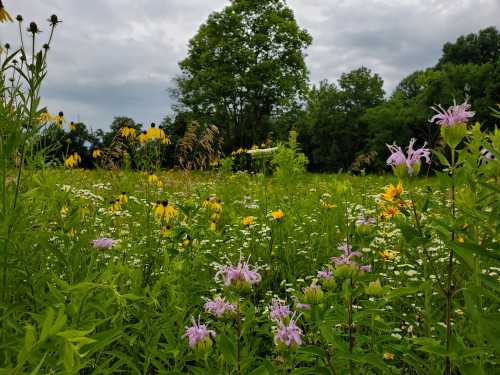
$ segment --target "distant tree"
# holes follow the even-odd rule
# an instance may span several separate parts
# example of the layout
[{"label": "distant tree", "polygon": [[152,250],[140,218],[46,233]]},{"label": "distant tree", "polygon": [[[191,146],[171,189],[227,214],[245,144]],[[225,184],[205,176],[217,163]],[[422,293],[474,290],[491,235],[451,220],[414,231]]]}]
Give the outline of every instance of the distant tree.
[{"label": "distant tree", "polygon": [[293,13],[284,0],[232,0],[230,5],[219,12],[212,13],[189,43],[188,56],[179,64],[183,75],[177,78],[177,87],[174,91],[180,104],[178,110],[192,112],[195,119],[203,123],[213,123],[219,127],[222,135],[225,139],[226,149],[258,142],[264,138],[269,130],[270,118],[277,111],[292,105],[306,92],[308,73],[304,60],[304,51],[311,43],[311,36],[297,25]]}]

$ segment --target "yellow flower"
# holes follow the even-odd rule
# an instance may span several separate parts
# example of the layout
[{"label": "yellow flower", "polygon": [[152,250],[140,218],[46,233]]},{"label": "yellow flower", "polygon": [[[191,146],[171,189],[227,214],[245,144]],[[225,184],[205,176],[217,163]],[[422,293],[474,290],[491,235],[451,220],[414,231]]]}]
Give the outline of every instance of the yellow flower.
[{"label": "yellow flower", "polygon": [[380,216],[382,220],[383,219],[390,219],[399,214],[400,212],[399,208],[395,207],[388,207],[382,206],[383,211]]},{"label": "yellow flower", "polygon": [[202,203],[202,207],[204,208],[208,208],[211,204],[211,201],[209,197],[207,197]]},{"label": "yellow flower", "polygon": [[222,203],[220,199],[216,199],[218,200],[213,200],[211,203],[211,209],[216,213],[221,213],[223,209]]},{"label": "yellow flower", "polygon": [[56,126],[61,129],[64,121],[64,115],[62,111],[61,110],[55,118],[55,120]]},{"label": "yellow flower", "polygon": [[148,182],[152,184],[156,184],[160,181],[158,176],[157,176],[151,172],[148,177]]},{"label": "yellow flower", "polygon": [[98,149],[100,148],[95,148],[92,152],[92,156],[95,160],[96,159],[100,158],[103,154],[102,150]]},{"label": "yellow flower", "polygon": [[112,212],[121,211],[121,204],[119,199],[117,199],[110,202],[110,207],[109,211]]},{"label": "yellow flower", "polygon": [[379,254],[385,261],[389,261],[394,259],[398,254],[398,252],[386,249],[387,250],[380,251]]},{"label": "yellow flower", "polygon": [[76,234],[76,230],[74,228],[70,228],[68,231],[68,235],[71,237],[74,237]]},{"label": "yellow flower", "polygon": [[253,217],[251,216],[247,216],[243,218],[242,223],[244,225],[248,227],[249,226],[254,224],[255,222]]},{"label": "yellow flower", "polygon": [[159,140],[164,144],[171,144],[171,142],[169,138],[165,133],[163,129],[155,127],[155,123],[152,123],[150,128],[147,130],[146,135],[146,139],[149,140]]},{"label": "yellow flower", "polygon": [[72,121],[71,121],[68,127],[69,127],[69,131],[72,132],[70,131],[75,131],[76,129],[76,124]]},{"label": "yellow flower", "polygon": [[0,21],[1,23],[9,21],[11,22],[13,21],[11,17],[7,11],[4,7],[1,0],[0,1]]},{"label": "yellow flower", "polygon": [[210,161],[210,166],[213,167],[217,167],[219,164],[219,160],[217,159],[213,159],[215,160]]},{"label": "yellow flower", "polygon": [[282,219],[285,215],[283,211],[281,210],[276,210],[278,211],[273,211],[272,214],[271,214],[274,219],[278,221]]},{"label": "yellow flower", "polygon": [[462,243],[466,242],[465,241],[464,236],[462,235],[458,235],[457,238],[457,242]]},{"label": "yellow flower", "polygon": [[76,152],[74,153],[65,159],[64,164],[67,168],[73,168],[78,166],[81,161],[81,157]]},{"label": "yellow flower", "polygon": [[55,117],[54,117],[46,110],[40,114],[37,119],[38,123],[43,124],[54,121]]},{"label": "yellow flower", "polygon": [[119,133],[121,137],[128,139],[133,140],[136,138],[136,134],[137,132],[135,128],[125,126],[125,127],[120,128]]},{"label": "yellow flower", "polygon": [[392,202],[401,195],[403,191],[403,187],[401,182],[398,182],[398,185],[396,186],[389,184],[386,188],[385,192],[382,194],[382,198],[388,202]]},{"label": "yellow flower", "polygon": [[216,231],[217,229],[217,222],[214,220],[212,220],[209,227],[211,229],[209,230]]},{"label": "yellow flower", "polygon": [[62,218],[63,216],[63,218],[67,216],[68,212],[69,211],[67,206],[63,206],[60,210],[60,214]]},{"label": "yellow flower", "polygon": [[140,144],[143,144],[147,142],[148,138],[147,133],[146,131],[142,131],[139,136],[138,139]]},{"label": "yellow flower", "polygon": [[251,146],[251,150],[255,150],[259,148],[256,144],[254,144]]},{"label": "yellow flower", "polygon": [[393,353],[389,352],[385,352],[383,355],[383,359],[388,361],[392,361],[395,357],[395,355]]},{"label": "yellow flower", "polygon": [[167,225],[163,227],[160,232],[161,235],[166,238],[171,238],[172,236],[172,227],[169,225]]},{"label": "yellow flower", "polygon": [[157,201],[153,208],[155,218],[158,220],[164,220],[168,221],[177,216],[177,210],[171,205],[168,204],[170,203],[166,200],[162,201]]},{"label": "yellow flower", "polygon": [[337,205],[335,204],[331,204],[327,202],[323,201],[321,201],[321,205],[323,208],[330,209],[337,208]]},{"label": "yellow flower", "polygon": [[191,244],[191,237],[189,235],[182,241],[182,245],[185,249],[186,248]]},{"label": "yellow flower", "polygon": [[126,192],[121,192],[117,199],[120,203],[121,204],[127,203],[128,201],[128,196]]}]

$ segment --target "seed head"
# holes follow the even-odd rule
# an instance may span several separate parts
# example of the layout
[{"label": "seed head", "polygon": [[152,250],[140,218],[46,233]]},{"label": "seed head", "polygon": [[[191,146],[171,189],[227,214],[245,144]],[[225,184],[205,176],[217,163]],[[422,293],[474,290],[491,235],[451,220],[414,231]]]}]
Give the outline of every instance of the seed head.
[{"label": "seed head", "polygon": [[23,20],[23,18],[21,14],[19,14],[16,16],[16,20],[19,22],[22,22]]},{"label": "seed head", "polygon": [[36,23],[35,22],[31,22],[28,27],[27,31],[33,34],[33,35],[40,32],[40,31]]},{"label": "seed head", "polygon": [[57,15],[53,14],[53,16],[52,14],[48,20],[51,26],[55,27],[58,23],[63,22],[58,19]]}]

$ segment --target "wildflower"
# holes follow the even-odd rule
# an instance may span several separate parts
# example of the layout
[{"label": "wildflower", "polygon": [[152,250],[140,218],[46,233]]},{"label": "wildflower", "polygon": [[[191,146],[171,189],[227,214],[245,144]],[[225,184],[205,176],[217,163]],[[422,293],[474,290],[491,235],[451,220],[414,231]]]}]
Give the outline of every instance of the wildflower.
[{"label": "wildflower", "polygon": [[163,227],[160,232],[161,235],[166,238],[171,238],[172,236],[172,227],[169,225],[167,225]]},{"label": "wildflower", "polygon": [[60,214],[62,218],[63,216],[63,218],[67,216],[68,212],[68,208],[67,206],[63,206],[60,210]]},{"label": "wildflower", "polygon": [[223,208],[223,207],[222,203],[220,199],[218,199],[211,202],[211,209],[215,212],[220,214],[222,212]]},{"label": "wildflower", "polygon": [[74,237],[76,234],[76,230],[74,228],[70,228],[68,231],[68,235],[71,237]]},{"label": "wildflower", "polygon": [[146,131],[142,131],[139,136],[138,139],[139,143],[142,144],[146,143],[148,139],[147,133]]},{"label": "wildflower", "polygon": [[397,186],[392,185],[394,184],[389,184],[386,188],[384,193],[382,194],[382,198],[387,201],[390,202],[394,202],[394,201],[399,199],[403,191],[403,186],[400,180],[397,185]]},{"label": "wildflower", "polygon": [[333,272],[329,269],[324,269],[326,270],[319,271],[317,272],[317,276],[321,282],[324,287],[334,289],[336,286],[336,281],[333,275]]},{"label": "wildflower", "polygon": [[392,260],[397,256],[398,252],[386,249],[387,250],[380,251],[379,254],[384,260],[384,261],[388,261]]},{"label": "wildflower", "polygon": [[206,312],[211,314],[218,318],[219,318],[229,313],[230,314],[236,312],[236,307],[234,304],[226,302],[224,298],[218,295],[215,299],[209,300],[204,304],[204,308]]},{"label": "wildflower", "polygon": [[336,204],[332,204],[325,201],[321,201],[321,205],[323,208],[330,209],[337,208],[337,205]]},{"label": "wildflower", "polygon": [[152,123],[149,129],[147,130],[146,135],[146,139],[149,140],[159,140],[164,144],[171,144],[171,140],[170,139],[165,133],[163,129],[159,128],[156,127],[155,123]]},{"label": "wildflower", "polygon": [[120,204],[123,204],[128,202],[128,196],[126,192],[121,192],[118,197],[117,199],[119,200]]},{"label": "wildflower", "polygon": [[400,211],[398,207],[394,207],[388,206],[390,207],[382,206],[383,210],[383,211],[380,216],[382,220],[383,219],[390,219],[398,215],[399,215]]},{"label": "wildflower", "polygon": [[98,159],[98,158],[102,157],[103,153],[103,151],[98,148],[95,148],[92,152],[92,156],[94,159]]},{"label": "wildflower", "polygon": [[122,207],[119,199],[117,199],[110,202],[110,212],[114,212],[121,211]]},{"label": "wildflower", "polygon": [[53,14],[52,14],[48,20],[51,26],[55,27],[57,24],[62,22],[63,21],[59,20],[57,15]]},{"label": "wildflower", "polygon": [[261,281],[261,276],[258,272],[257,266],[252,269],[248,263],[240,260],[237,265],[230,265],[222,266],[216,274],[215,276],[216,280],[221,276],[223,277],[223,282],[226,287],[235,287],[238,289],[248,289],[257,284]]},{"label": "wildflower", "polygon": [[255,224],[254,218],[251,216],[247,216],[243,218],[242,223],[244,225],[248,227],[254,224]]},{"label": "wildflower", "polygon": [[296,324],[296,319],[292,318],[286,325],[283,321],[278,321],[278,325],[276,329],[274,340],[275,344],[280,348],[284,349],[289,348],[295,349],[302,344],[302,331]]},{"label": "wildflower", "polygon": [[114,245],[116,241],[112,239],[108,238],[99,238],[97,239],[92,241],[92,244],[94,248],[104,249],[110,249]]},{"label": "wildflower", "polygon": [[211,201],[209,197],[207,197],[202,203],[202,207],[205,208],[206,208],[210,207],[211,203]]},{"label": "wildflower", "polygon": [[360,214],[358,217],[358,219],[356,221],[356,225],[365,225],[376,224],[376,219],[372,217],[365,218],[364,214]]},{"label": "wildflower", "polygon": [[390,361],[394,360],[395,356],[393,353],[389,352],[385,352],[383,355],[383,359],[389,361]]},{"label": "wildflower", "polygon": [[276,210],[278,211],[273,211],[271,214],[274,220],[279,221],[285,216],[284,212],[281,210]]},{"label": "wildflower", "polygon": [[61,110],[55,118],[55,121],[56,125],[58,128],[62,128],[62,125],[64,121],[64,114]]},{"label": "wildflower", "polygon": [[191,237],[189,235],[182,241],[182,245],[185,249],[186,248],[191,244]]},{"label": "wildflower", "polygon": [[186,327],[185,334],[181,337],[187,337],[188,339],[189,347],[198,351],[205,352],[209,350],[212,345],[212,341],[210,336],[215,337],[216,335],[215,331],[208,329],[206,325],[200,323],[199,318],[197,323],[193,317],[192,320],[192,327]]},{"label": "wildflower", "polygon": [[312,281],[314,282],[309,286],[303,289],[304,296],[304,300],[307,304],[314,305],[318,304],[322,302],[324,298],[324,294],[320,286],[316,284],[316,281]]},{"label": "wildflower", "polygon": [[476,112],[470,111],[471,105],[467,103],[467,99],[463,104],[457,105],[456,102],[446,110],[440,105],[436,107],[431,107],[437,114],[431,118],[430,122],[435,122],[440,125],[444,127],[453,127],[459,124],[466,124],[470,118],[472,118]]},{"label": "wildflower", "polygon": [[373,281],[369,283],[368,287],[365,288],[365,294],[369,295],[370,296],[380,296],[384,294],[385,292],[381,285],[380,280],[378,279],[375,281]]},{"label": "wildflower", "polygon": [[355,274],[352,272],[357,270],[369,272],[371,268],[367,265],[358,265],[353,259],[353,257],[359,257],[363,254],[357,251],[352,251],[352,246],[346,243],[343,243],[337,248],[343,252],[342,256],[336,257],[332,257],[331,261],[335,264],[337,272],[337,276],[342,277],[351,277]]},{"label": "wildflower", "polygon": [[120,136],[126,139],[134,140],[136,137],[137,130],[134,128],[125,126],[125,127],[120,128],[119,133]]},{"label": "wildflower", "polygon": [[295,307],[297,308],[295,309],[304,310],[310,310],[311,306],[310,304],[304,303],[296,303]]},{"label": "wildflower", "polygon": [[9,21],[10,22],[14,21],[13,20],[7,11],[4,7],[1,0],[0,1],[0,21],[1,23]]},{"label": "wildflower", "polygon": [[148,177],[148,182],[152,184],[156,184],[160,181],[158,176],[151,172]]},{"label": "wildflower", "polygon": [[427,145],[426,141],[421,148],[414,150],[413,146],[417,139],[411,138],[408,148],[406,157],[400,146],[395,144],[391,145],[386,144],[391,153],[390,157],[387,160],[387,165],[392,166],[395,174],[401,177],[407,173],[411,176],[419,174],[421,163],[420,161],[423,157],[429,165],[430,161],[430,150],[424,147]]},{"label": "wildflower", "polygon": [[54,117],[50,115],[50,113],[46,110],[45,110],[38,116],[37,121],[41,124],[45,124],[45,123],[53,121]]},{"label": "wildflower", "polygon": [[465,239],[463,235],[458,235],[457,238],[457,242],[462,243],[462,245],[465,241]]},{"label": "wildflower", "polygon": [[177,216],[177,210],[171,205],[168,204],[170,203],[166,200],[162,201],[157,201],[153,207],[154,215],[157,220],[166,220],[168,221]]},{"label": "wildflower", "polygon": [[64,164],[67,168],[73,168],[78,166],[81,161],[81,158],[77,152],[74,153],[65,159]]},{"label": "wildflower", "polygon": [[76,125],[72,120],[68,126],[70,132],[72,131],[76,131]]},{"label": "wildflower", "polygon": [[217,231],[217,224],[218,224],[216,220],[212,219],[209,226],[209,229],[213,231]]},{"label": "wildflower", "polygon": [[284,301],[280,299],[276,298],[273,298],[272,303],[270,307],[270,316],[271,320],[278,321],[282,321],[286,319],[291,315],[291,312],[288,304],[287,306]]}]

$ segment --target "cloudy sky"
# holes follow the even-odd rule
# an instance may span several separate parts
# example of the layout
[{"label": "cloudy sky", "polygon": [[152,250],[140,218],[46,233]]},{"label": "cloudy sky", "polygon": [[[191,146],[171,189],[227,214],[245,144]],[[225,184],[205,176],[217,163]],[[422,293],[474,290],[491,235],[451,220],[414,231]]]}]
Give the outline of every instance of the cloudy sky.
[{"label": "cloudy sky", "polygon": [[[4,5],[13,16],[21,12],[26,21],[36,20],[47,31],[46,17],[54,13],[64,20],[57,30],[49,59],[49,71],[43,91],[44,102],[52,113],[63,109],[67,119],[84,122],[92,128],[107,128],[115,115],[129,116],[142,123],[159,122],[170,110],[171,101],[167,92],[175,75],[179,73],[178,63],[186,54],[188,41],[211,12],[221,10],[230,0],[3,0]],[[364,65],[383,76],[386,91],[390,92],[401,78],[416,70],[434,65],[439,57],[442,45],[447,41],[453,41],[459,36],[493,25],[500,27],[500,0],[288,0],[299,24],[310,32],[314,40],[307,52],[307,61],[313,83],[323,79],[334,81],[343,73]],[[0,42],[17,43],[16,24],[0,24]]]}]

